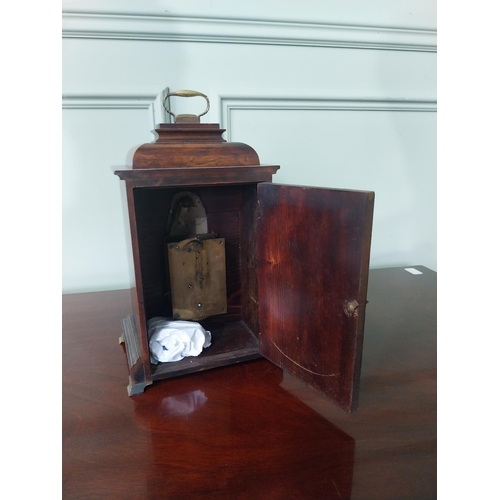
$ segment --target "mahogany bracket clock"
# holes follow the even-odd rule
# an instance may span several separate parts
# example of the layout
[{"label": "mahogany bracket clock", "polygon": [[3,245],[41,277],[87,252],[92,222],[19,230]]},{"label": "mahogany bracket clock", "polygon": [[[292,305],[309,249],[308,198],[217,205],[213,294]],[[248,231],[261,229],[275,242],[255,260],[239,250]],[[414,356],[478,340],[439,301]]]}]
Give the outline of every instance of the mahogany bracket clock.
[{"label": "mahogany bracket clock", "polygon": [[[226,142],[219,124],[203,124],[196,115],[177,115],[173,124],[159,124],[156,142],[142,145],[135,151],[132,167],[115,171],[126,187],[134,266],[133,313],[123,320],[123,335],[130,373],[128,391],[131,396],[142,393],[146,387],[156,381],[253,359],[263,356],[350,412],[356,409],[358,400],[374,199],[374,192],[275,184],[271,179],[280,166],[260,164],[258,154],[247,144]],[[212,334],[212,344],[199,355],[172,362],[153,364],[150,359],[147,324],[152,317],[183,318],[199,321]],[[188,97],[199,95],[209,99],[198,91],[179,91],[166,95]]]}]

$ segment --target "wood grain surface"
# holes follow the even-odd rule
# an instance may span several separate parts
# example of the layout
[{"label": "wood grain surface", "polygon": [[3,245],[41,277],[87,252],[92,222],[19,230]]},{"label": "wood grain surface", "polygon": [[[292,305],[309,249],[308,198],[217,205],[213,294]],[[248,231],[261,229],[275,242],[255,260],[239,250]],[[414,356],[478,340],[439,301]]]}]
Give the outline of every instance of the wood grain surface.
[{"label": "wood grain surface", "polygon": [[63,300],[63,499],[319,499],[422,500],[436,498],[436,273],[417,265],[422,274],[413,276],[402,268],[372,270],[370,274],[358,412],[349,414],[268,361],[261,359],[157,382],[135,397],[127,396],[128,369],[125,352],[118,342],[122,321],[131,311],[130,290],[66,295]]},{"label": "wood grain surface", "polygon": [[[259,299],[261,331],[260,341],[261,353],[268,359],[327,396],[346,410],[351,411],[357,409],[365,312],[374,197],[374,192],[306,187],[263,183],[258,185],[258,198],[260,207],[259,242]],[[354,310],[346,309],[350,303]]]}]

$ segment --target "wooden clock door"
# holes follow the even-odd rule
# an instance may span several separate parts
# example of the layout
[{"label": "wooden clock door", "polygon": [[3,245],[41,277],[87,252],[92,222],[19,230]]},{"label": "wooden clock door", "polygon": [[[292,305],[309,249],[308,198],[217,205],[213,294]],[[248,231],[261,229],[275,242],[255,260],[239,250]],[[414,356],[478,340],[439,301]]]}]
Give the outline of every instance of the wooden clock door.
[{"label": "wooden clock door", "polygon": [[260,347],[260,354],[325,395],[347,411],[357,409],[365,312],[374,199],[374,192],[291,186],[267,183],[260,183],[258,189],[259,219],[258,223]]}]

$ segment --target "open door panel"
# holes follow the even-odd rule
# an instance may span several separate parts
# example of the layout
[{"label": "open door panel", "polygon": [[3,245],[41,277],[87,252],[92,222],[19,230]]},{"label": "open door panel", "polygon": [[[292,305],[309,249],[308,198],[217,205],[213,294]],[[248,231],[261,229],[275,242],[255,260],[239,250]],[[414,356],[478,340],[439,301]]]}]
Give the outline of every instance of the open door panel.
[{"label": "open door panel", "polygon": [[263,356],[325,395],[347,411],[357,409],[365,312],[374,199],[374,192],[289,186],[261,182],[258,187],[259,218],[258,229],[260,337],[260,351]]}]

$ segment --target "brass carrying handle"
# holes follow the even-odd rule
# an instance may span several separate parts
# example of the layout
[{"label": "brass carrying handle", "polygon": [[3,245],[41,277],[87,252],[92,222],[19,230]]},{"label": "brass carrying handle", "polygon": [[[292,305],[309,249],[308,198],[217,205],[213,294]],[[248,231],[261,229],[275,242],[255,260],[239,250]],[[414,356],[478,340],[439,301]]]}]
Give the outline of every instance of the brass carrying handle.
[{"label": "brass carrying handle", "polygon": [[184,97],[194,97],[199,96],[204,98],[207,102],[207,106],[204,112],[199,115],[191,115],[193,116],[197,116],[198,122],[200,117],[204,115],[209,111],[210,107],[210,103],[208,97],[204,94],[200,92],[191,90],[181,90],[167,93],[163,100],[163,106],[166,112],[173,116],[175,122],[176,116],[171,110],[167,108],[166,103],[167,99],[171,96]]}]

